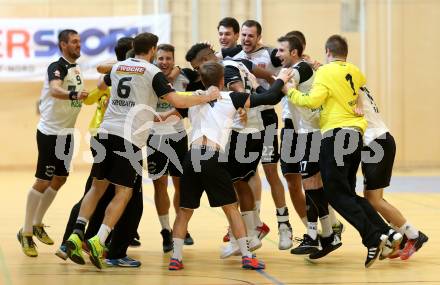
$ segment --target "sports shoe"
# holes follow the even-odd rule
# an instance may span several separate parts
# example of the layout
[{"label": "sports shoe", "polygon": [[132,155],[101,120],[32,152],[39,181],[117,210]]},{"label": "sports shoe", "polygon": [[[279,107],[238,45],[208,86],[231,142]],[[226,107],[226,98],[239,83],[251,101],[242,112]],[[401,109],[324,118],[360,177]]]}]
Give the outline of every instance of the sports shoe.
[{"label": "sports shoe", "polygon": [[280,250],[286,250],[291,248],[293,244],[292,241],[292,230],[291,226],[285,223],[280,223],[278,230],[279,230],[279,244],[278,246]]},{"label": "sports shoe", "polygon": [[129,267],[136,268],[141,266],[141,262],[137,260],[131,258],[127,256],[126,257],[118,259],[105,259],[105,262],[107,266],[112,267]]},{"label": "sports shoe", "polygon": [[339,223],[332,225],[333,234],[334,232],[339,238],[339,240],[342,240],[342,233],[344,232],[345,228],[343,224],[339,221],[337,222]]},{"label": "sports shoe", "polygon": [[67,253],[67,249],[66,245],[64,245],[62,244],[57,250],[55,254],[57,256],[64,260],[67,260],[68,256]]},{"label": "sports shoe", "polygon": [[102,245],[98,236],[96,234],[95,236],[88,240],[87,241],[88,248],[90,249],[90,256],[89,256],[91,263],[97,267],[97,268],[102,269],[106,267],[106,263],[104,261],[104,257],[103,255],[105,251],[105,246]]},{"label": "sports shoe", "polygon": [[33,233],[37,238],[39,241],[45,244],[49,245],[53,245],[54,243],[54,242],[48,235],[44,228],[45,227],[44,224],[40,224],[38,225],[34,225],[33,228]]},{"label": "sports shoe", "polygon": [[30,257],[37,257],[38,255],[38,253],[36,249],[36,246],[33,240],[32,235],[23,235],[22,229],[21,228],[17,234],[17,238],[21,245],[22,250],[24,254]]},{"label": "sports shoe", "polygon": [[67,255],[69,259],[78,264],[84,265],[85,261],[82,254],[82,242],[78,234],[74,233],[70,235],[68,240],[66,241]]},{"label": "sports shoe", "polygon": [[413,254],[421,248],[425,242],[427,242],[429,238],[425,234],[420,231],[419,232],[419,236],[415,239],[410,239],[406,242],[405,246],[402,250],[400,256],[401,260],[407,260]]},{"label": "sports shoe", "polygon": [[399,233],[392,229],[390,229],[389,232],[387,241],[379,257],[380,260],[387,258],[391,255],[395,255],[400,249],[400,244],[403,238],[402,234]]},{"label": "sports shoe", "polygon": [[193,239],[189,233],[190,232],[187,232],[184,240],[184,245],[192,245],[194,244],[194,240]]},{"label": "sports shoe", "polygon": [[317,237],[315,240],[311,238],[308,234],[304,234],[302,239],[301,242],[298,247],[295,248],[290,251],[291,254],[301,255],[308,254],[312,254],[318,251],[319,249],[319,241]]},{"label": "sports shoe", "polygon": [[184,269],[184,267],[183,262],[178,260],[179,259],[171,258],[170,261],[168,269],[172,271]]},{"label": "sports shoe", "polygon": [[239,247],[235,239],[232,239],[225,245],[221,247],[220,256],[221,259],[224,259],[229,257],[233,255],[239,255],[240,251]]},{"label": "sports shoe", "polygon": [[257,233],[257,237],[261,240],[270,232],[270,228],[264,223],[260,226],[257,226],[256,229]]},{"label": "sports shoe", "polygon": [[258,270],[265,269],[265,265],[264,262],[260,261],[253,255],[252,257],[242,256],[242,268],[245,269]]},{"label": "sports shoe", "polygon": [[365,262],[365,267],[368,268],[376,261],[378,257],[381,252],[387,241],[388,237],[387,235],[382,234],[378,242],[378,245],[374,247],[369,247],[368,250],[367,256]]},{"label": "sports shoe", "polygon": [[141,242],[136,238],[133,238],[129,245],[129,247],[131,247],[136,248],[141,246]]},{"label": "sports shoe", "polygon": [[320,237],[320,241],[322,249],[309,255],[309,259],[318,259],[323,257],[327,255],[341,246],[342,246],[342,243],[340,239],[338,234],[334,233],[328,237]]},{"label": "sports shoe", "polygon": [[162,235],[163,241],[163,252],[166,253],[172,251],[173,249],[172,231],[171,231],[167,229],[163,229],[160,233]]}]

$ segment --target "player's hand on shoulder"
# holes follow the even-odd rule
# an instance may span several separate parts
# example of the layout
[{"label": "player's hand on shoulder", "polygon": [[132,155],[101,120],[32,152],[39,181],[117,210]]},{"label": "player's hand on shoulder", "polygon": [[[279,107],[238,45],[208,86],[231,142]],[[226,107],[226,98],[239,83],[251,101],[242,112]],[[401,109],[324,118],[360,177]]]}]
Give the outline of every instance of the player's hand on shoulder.
[{"label": "player's hand on shoulder", "polygon": [[239,119],[242,123],[242,124],[246,125],[247,123],[247,113],[245,108],[240,108],[237,110],[238,116],[239,114]]},{"label": "player's hand on shoulder", "polygon": [[277,79],[281,79],[284,83],[286,83],[292,78],[294,73],[292,68],[282,68],[279,73],[277,77]]},{"label": "player's hand on shoulder", "polygon": [[207,90],[207,94],[205,94],[209,97],[210,101],[216,100],[220,98],[220,92],[219,88],[214,86],[210,86]]}]

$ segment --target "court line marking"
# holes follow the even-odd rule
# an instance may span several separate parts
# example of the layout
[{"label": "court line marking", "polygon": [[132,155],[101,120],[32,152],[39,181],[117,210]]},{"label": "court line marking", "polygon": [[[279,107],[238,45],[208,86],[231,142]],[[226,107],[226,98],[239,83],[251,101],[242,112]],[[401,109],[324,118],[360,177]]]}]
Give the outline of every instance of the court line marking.
[{"label": "court line marking", "polygon": [[3,252],[0,246],[0,266],[3,278],[2,278],[4,281],[6,285],[11,285],[13,284],[12,281],[8,268],[6,264]]},{"label": "court line marking", "polygon": [[274,283],[272,284],[281,285],[285,285],[285,283],[283,283],[278,280],[274,277],[266,272],[267,271],[261,270],[256,270],[257,274],[258,273],[270,281]]}]

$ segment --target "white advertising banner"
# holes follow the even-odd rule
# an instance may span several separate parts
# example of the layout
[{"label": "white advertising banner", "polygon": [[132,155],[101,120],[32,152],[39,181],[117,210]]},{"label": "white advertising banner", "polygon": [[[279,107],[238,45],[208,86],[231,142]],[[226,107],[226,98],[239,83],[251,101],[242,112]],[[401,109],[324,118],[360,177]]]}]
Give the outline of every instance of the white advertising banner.
[{"label": "white advertising banner", "polygon": [[150,32],[158,35],[160,43],[170,43],[171,25],[171,17],[167,14],[119,17],[61,18],[46,18],[0,19],[0,81],[30,81],[43,80],[49,64],[59,58],[60,54],[58,47],[58,33],[64,29],[75,29],[81,36],[81,56],[78,62],[86,79],[97,79],[96,64],[109,59],[115,59],[114,48],[118,39],[125,36],[133,37],[142,32]]}]

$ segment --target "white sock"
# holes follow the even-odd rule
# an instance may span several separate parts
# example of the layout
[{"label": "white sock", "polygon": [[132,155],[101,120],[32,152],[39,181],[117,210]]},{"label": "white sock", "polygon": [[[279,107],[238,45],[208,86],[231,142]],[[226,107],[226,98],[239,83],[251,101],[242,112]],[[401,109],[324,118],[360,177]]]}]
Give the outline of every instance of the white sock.
[{"label": "white sock", "polygon": [[406,222],[400,229],[407,237],[409,239],[416,239],[419,235],[419,231],[413,226],[410,223]]},{"label": "white sock", "polygon": [[256,232],[255,231],[256,227],[254,219],[254,211],[243,211],[245,212],[241,212],[241,215],[245,224],[248,238],[249,237],[254,236],[256,236]]},{"label": "white sock", "polygon": [[34,216],[33,225],[38,225],[42,224],[42,221],[45,214],[55,198],[58,192],[51,187],[48,187],[43,194]]},{"label": "white sock", "polygon": [[247,237],[243,237],[238,239],[237,238],[238,245],[240,249],[241,255],[244,256],[252,258],[252,254],[249,250],[248,240]]},{"label": "white sock", "polygon": [[308,220],[306,216],[304,217],[302,217],[301,220],[305,227],[307,228],[308,226]]},{"label": "white sock", "polygon": [[260,214],[261,206],[261,200],[257,200],[259,201],[255,201],[255,205],[256,209],[258,212],[258,214]]},{"label": "white sock", "polygon": [[316,240],[317,236],[317,222],[308,222],[307,225],[308,223],[307,230],[307,234],[314,240]]},{"label": "white sock", "polygon": [[166,229],[170,231],[171,231],[171,228],[169,222],[169,215],[167,214],[165,215],[163,215],[159,216],[159,219],[162,229]]},{"label": "white sock", "polygon": [[258,211],[257,207],[253,210],[254,220],[255,226],[257,226],[258,227],[263,225],[263,223],[260,218],[259,213],[259,209]]},{"label": "white sock", "polygon": [[182,252],[184,241],[184,239],[178,238],[173,238],[173,251],[172,258],[174,258],[180,261],[182,261]]},{"label": "white sock", "polygon": [[330,221],[329,215],[326,215],[326,216],[319,218],[321,224],[322,230],[322,236],[325,237],[329,237],[333,232],[332,225]]},{"label": "white sock", "polygon": [[104,224],[103,223],[100,227],[99,232],[98,230],[97,236],[99,237],[101,245],[105,245],[105,243],[111,231],[111,228],[108,226]]},{"label": "white sock", "polygon": [[38,206],[43,196],[43,194],[32,188],[29,191],[27,196],[26,207],[25,219],[23,229],[23,233],[26,234],[33,234],[33,219]]},{"label": "white sock", "polygon": [[330,223],[333,227],[333,225],[338,225],[340,224],[339,220],[337,220],[335,212],[335,211],[330,205],[328,206],[329,216],[328,214]]}]

